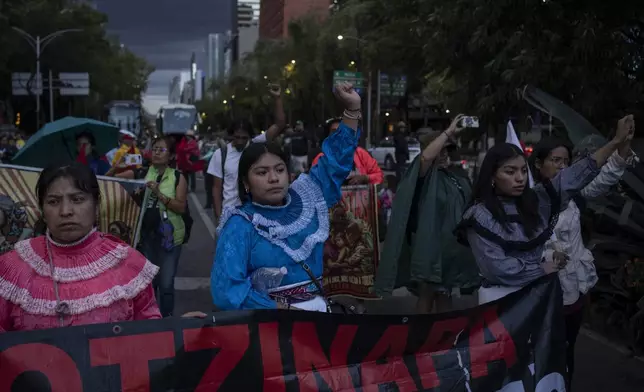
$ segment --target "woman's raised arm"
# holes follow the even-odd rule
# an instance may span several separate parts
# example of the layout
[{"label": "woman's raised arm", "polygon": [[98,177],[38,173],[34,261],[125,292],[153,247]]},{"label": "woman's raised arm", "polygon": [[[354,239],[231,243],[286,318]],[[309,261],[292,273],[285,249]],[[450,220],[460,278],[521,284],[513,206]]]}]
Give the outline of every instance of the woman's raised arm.
[{"label": "woman's raised arm", "polygon": [[614,138],[591,155],[576,162],[572,165],[562,170],[552,179],[551,183],[555,191],[559,194],[562,209],[567,205],[571,195],[580,191],[594,179],[599,173],[600,169],[606,162],[609,157],[625,142],[633,137],[635,123],[632,114],[621,119],[618,123],[616,134]]},{"label": "woman's raised arm", "polygon": [[335,89],[335,95],[345,108],[341,124],[337,131],[332,133],[324,142],[322,146],[323,154],[316,165],[311,168],[310,173],[311,178],[320,186],[327,204],[330,207],[336,204],[342,197],[341,186],[353,168],[354,156],[359,137],[358,125],[361,118],[361,99],[350,83],[339,83]]}]

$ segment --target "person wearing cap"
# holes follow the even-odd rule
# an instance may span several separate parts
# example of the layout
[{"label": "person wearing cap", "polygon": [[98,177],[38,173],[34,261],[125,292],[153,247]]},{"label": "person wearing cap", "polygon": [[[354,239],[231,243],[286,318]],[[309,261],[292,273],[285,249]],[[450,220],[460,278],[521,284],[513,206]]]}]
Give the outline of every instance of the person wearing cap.
[{"label": "person wearing cap", "polygon": [[435,133],[425,140],[428,144],[407,170],[399,184],[393,204],[391,216],[376,276],[375,287],[376,293],[382,296],[390,295],[395,287],[405,286],[418,295],[417,312],[423,313],[450,311],[452,289],[474,289],[480,285],[479,271],[471,250],[459,243],[453,232],[457,226],[471,198],[472,188],[469,178],[451,169],[449,150],[454,147],[452,140],[461,130],[459,126],[462,115],[458,115],[445,131]]},{"label": "person wearing cap", "polygon": [[129,170],[134,170],[142,168],[140,164],[134,165],[129,165],[126,161],[126,157],[129,155],[138,155],[142,157],[140,150],[136,146],[136,136],[132,132],[125,130],[121,130],[120,133],[121,145],[114,155],[114,157],[111,163],[112,167],[116,168],[117,173]]},{"label": "person wearing cap", "polygon": [[120,130],[119,133],[119,146],[117,146],[106,153],[105,155],[107,159],[110,164],[111,165],[115,157],[116,153],[119,149],[121,144],[122,144],[122,139],[124,135],[129,135],[127,134],[133,135],[132,133],[126,130]]}]

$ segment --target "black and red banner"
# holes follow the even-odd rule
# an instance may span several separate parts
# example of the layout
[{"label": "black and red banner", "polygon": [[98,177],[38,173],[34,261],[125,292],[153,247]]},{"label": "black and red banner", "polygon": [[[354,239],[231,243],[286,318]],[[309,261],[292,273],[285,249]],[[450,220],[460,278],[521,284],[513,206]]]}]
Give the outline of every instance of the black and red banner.
[{"label": "black and red banner", "polygon": [[483,392],[564,391],[565,348],[561,293],[557,275],[552,275],[498,301],[465,311],[423,316],[332,315],[309,312],[283,311],[228,312],[216,313],[209,320],[187,319],[170,319],[75,327],[33,332],[14,332],[0,335],[0,391],[104,392],[111,391],[275,391],[386,391]]}]

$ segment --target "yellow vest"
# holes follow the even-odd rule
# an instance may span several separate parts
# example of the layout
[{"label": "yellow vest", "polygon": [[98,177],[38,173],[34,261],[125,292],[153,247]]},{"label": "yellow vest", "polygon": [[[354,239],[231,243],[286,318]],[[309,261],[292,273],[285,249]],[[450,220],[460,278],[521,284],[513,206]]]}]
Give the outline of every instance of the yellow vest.
[{"label": "yellow vest", "polygon": [[[181,215],[169,209],[159,200],[157,205],[161,214],[166,211],[168,218],[174,229],[173,233],[175,246],[181,245],[183,242],[185,234],[185,224]],[[166,168],[159,186],[160,193],[169,198],[170,199],[176,199],[176,182],[175,169],[170,168]],[[159,174],[157,170],[153,165],[148,170],[145,179],[146,182],[152,181],[156,181]]]}]

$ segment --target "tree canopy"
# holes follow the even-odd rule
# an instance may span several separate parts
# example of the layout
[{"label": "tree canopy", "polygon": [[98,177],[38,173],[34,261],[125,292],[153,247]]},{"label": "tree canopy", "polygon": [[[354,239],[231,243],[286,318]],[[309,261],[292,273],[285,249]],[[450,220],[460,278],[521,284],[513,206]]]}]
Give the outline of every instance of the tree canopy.
[{"label": "tree canopy", "polygon": [[[99,118],[104,105],[111,100],[119,99],[130,100],[140,100],[142,92],[146,89],[148,76],[152,71],[152,67],[119,43],[117,38],[108,36],[105,29],[107,16],[83,3],[78,3],[67,0],[5,0],[0,3],[0,82],[0,99],[8,99],[11,95],[11,72],[35,72],[35,52],[25,39],[13,29],[17,27],[34,37],[39,36],[44,37],[54,32],[65,29],[78,29],[82,31],[67,33],[51,41],[41,53],[41,71],[45,76],[50,69],[56,74],[60,72],[88,72],[90,77],[90,96],[69,98],[60,115],[67,114],[71,108],[73,114]],[[35,131],[35,103],[33,97],[13,97],[11,100],[15,109],[21,111],[23,120],[33,119],[31,123],[24,121],[25,128],[32,132]],[[47,94],[43,94],[43,102],[47,101]],[[57,103],[61,103],[62,98],[55,98]],[[41,111],[43,119],[47,111]]]},{"label": "tree canopy", "polygon": [[[331,82],[333,69],[349,69],[348,62],[355,61],[356,69],[406,74],[409,80],[408,93],[421,94],[442,102],[454,112],[461,111],[481,116],[487,125],[494,127],[512,117],[524,114],[529,108],[520,100],[520,91],[527,84],[534,85],[565,101],[600,127],[613,126],[615,118],[625,111],[639,112],[644,90],[644,70],[642,63],[644,44],[644,2],[618,0],[607,2],[600,0],[345,0],[337,2],[330,16],[321,23],[311,18],[291,22],[288,39],[261,43],[250,57],[257,65],[257,71],[248,77],[259,82],[264,75],[292,87],[294,100],[286,105],[298,118],[316,122],[332,113]],[[290,60],[297,61],[290,73],[283,73]],[[336,40],[339,34],[359,39]]]}]

